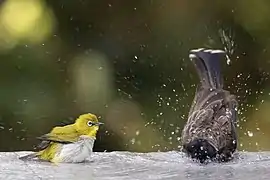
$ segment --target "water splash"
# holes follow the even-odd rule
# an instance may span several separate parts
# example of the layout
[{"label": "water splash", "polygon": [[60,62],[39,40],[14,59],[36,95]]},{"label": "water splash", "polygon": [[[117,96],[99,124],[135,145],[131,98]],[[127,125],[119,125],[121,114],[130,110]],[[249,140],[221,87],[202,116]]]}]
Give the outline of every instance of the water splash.
[{"label": "water splash", "polygon": [[220,29],[219,32],[220,39],[223,45],[223,47],[226,53],[227,64],[230,65],[231,63],[230,55],[231,56],[232,56],[236,48],[236,45],[234,40],[234,36],[231,29],[227,32],[226,33],[224,29]]}]

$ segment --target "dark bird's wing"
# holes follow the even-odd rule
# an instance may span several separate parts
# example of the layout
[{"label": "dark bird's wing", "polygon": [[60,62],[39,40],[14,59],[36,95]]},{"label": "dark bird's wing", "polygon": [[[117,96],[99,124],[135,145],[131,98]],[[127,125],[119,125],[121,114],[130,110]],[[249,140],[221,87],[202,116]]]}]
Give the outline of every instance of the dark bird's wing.
[{"label": "dark bird's wing", "polygon": [[237,102],[234,96],[230,94],[230,92],[223,89],[223,79],[221,73],[219,62],[219,58],[225,52],[218,50],[212,50],[199,49],[191,51],[190,58],[194,64],[200,79],[200,84],[197,89],[189,114],[188,120],[182,132],[182,139],[184,151],[193,157],[202,160],[213,157],[221,156],[224,160],[232,154],[236,148],[236,133],[235,128],[236,118],[236,112]]}]

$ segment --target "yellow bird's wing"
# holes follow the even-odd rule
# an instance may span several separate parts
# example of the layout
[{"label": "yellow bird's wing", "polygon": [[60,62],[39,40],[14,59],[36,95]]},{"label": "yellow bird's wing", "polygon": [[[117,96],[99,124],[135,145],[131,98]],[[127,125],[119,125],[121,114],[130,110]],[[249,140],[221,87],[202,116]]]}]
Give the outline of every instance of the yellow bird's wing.
[{"label": "yellow bird's wing", "polygon": [[68,126],[60,127],[56,127],[49,133],[43,135],[39,137],[36,138],[43,141],[37,146],[38,151],[39,150],[42,150],[48,147],[50,144],[52,142],[64,144],[72,143],[78,141],[79,135],[79,134],[74,127],[74,125],[66,125]]}]

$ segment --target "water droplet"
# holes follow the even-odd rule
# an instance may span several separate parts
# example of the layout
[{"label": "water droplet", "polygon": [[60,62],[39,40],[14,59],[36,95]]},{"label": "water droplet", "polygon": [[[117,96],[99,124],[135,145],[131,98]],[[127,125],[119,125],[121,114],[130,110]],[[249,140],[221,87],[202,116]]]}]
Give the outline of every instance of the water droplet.
[{"label": "water droplet", "polygon": [[249,131],[247,131],[247,133],[249,137],[253,137],[253,132]]},{"label": "water droplet", "polygon": [[136,142],[135,138],[133,138],[130,140],[131,144],[135,144],[135,140]]},{"label": "water droplet", "polygon": [[230,58],[226,55],[227,61],[227,65],[230,65],[231,63],[231,62]]}]

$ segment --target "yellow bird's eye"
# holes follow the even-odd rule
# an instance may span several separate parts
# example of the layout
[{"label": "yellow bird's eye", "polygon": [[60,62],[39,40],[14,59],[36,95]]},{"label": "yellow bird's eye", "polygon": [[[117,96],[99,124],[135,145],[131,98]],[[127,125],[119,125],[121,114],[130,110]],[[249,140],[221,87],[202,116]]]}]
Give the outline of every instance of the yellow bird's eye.
[{"label": "yellow bird's eye", "polygon": [[90,128],[92,126],[96,124],[91,121],[88,121],[87,124]]}]

